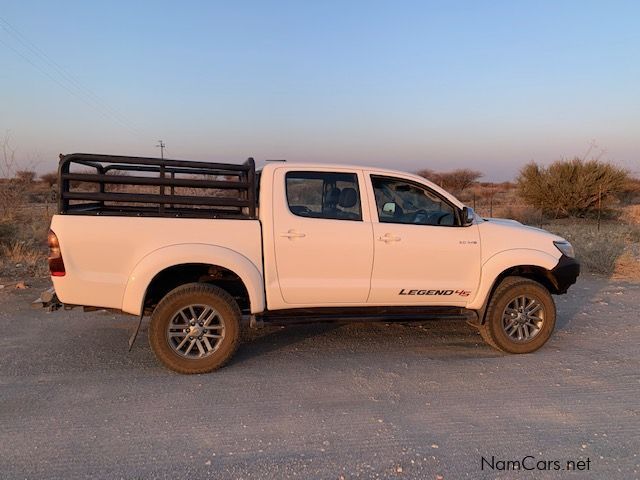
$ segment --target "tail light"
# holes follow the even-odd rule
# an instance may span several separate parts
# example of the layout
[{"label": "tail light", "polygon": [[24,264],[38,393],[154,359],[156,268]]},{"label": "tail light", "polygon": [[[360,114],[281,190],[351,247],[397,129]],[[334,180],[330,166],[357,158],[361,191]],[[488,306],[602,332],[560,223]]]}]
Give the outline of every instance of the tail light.
[{"label": "tail light", "polygon": [[49,230],[48,235],[48,240],[49,254],[48,259],[49,269],[52,276],[63,276],[66,274],[65,267],[62,256],[58,239],[55,233],[51,230]]}]

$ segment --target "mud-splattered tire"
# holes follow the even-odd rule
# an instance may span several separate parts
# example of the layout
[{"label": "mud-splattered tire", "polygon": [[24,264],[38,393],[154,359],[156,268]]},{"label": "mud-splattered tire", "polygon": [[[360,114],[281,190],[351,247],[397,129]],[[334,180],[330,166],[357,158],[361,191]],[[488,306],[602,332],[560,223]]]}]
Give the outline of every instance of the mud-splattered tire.
[{"label": "mud-splattered tire", "polygon": [[202,283],[192,283],[178,287],[167,294],[156,307],[151,317],[149,329],[149,343],[157,359],[166,367],[179,373],[188,374],[208,373],[221,367],[233,356],[239,344],[241,312],[235,300],[225,291],[215,286]]},{"label": "mud-splattered tire", "polygon": [[550,337],[555,327],[556,313],[555,303],[551,294],[544,286],[537,282],[526,278],[513,276],[504,278],[495,290],[488,304],[484,323],[479,327],[479,331],[484,341],[496,349],[504,352],[517,354],[534,352],[545,344]]}]

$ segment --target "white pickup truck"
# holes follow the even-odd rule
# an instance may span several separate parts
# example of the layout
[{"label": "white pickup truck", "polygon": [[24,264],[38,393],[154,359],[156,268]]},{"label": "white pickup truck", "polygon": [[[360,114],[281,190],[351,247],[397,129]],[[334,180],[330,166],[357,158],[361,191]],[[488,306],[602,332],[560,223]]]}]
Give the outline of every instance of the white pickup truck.
[{"label": "white pickup truck", "polygon": [[138,316],[150,315],[149,340],[156,357],[167,367],[180,373],[204,373],[224,365],[238,347],[241,315],[248,315],[252,324],[337,320],[423,320],[431,318],[460,318],[475,326],[488,344],[506,353],[531,353],[546,343],[554,328],[556,312],[552,294],[564,294],[580,273],[572,246],[561,237],[513,221],[481,218],[445,190],[421,177],[409,173],[358,166],[271,162],[257,172],[252,158],[242,165],[83,154],[61,156],[59,171],[59,213],[53,217],[49,239],[49,263],[57,300],[65,305],[112,309]]}]

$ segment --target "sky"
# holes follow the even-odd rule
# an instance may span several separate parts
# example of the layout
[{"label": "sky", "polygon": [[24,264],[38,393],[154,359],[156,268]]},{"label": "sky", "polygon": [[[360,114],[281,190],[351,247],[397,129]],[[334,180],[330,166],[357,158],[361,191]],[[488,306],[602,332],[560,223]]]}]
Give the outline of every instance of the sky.
[{"label": "sky", "polygon": [[165,141],[167,158],[241,162],[247,157],[371,165],[403,170],[472,168],[483,172],[486,180],[511,180],[529,160],[544,164],[590,151],[640,174],[640,2],[634,1],[266,1],[111,1],[107,2],[0,0],[0,140],[8,134],[20,160],[42,172],[55,170],[58,153],[83,152],[159,156],[158,139]]}]

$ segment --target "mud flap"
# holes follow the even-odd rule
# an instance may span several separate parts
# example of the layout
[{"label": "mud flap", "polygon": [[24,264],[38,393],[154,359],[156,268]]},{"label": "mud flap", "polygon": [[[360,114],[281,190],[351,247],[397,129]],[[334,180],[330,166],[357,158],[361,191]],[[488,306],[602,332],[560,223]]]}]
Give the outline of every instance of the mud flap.
[{"label": "mud flap", "polygon": [[40,297],[32,302],[32,308],[43,308],[50,312],[55,311],[59,309],[63,306],[59,300],[57,296],[53,287],[52,287],[41,293]]},{"label": "mud flap", "polygon": [[131,335],[128,341],[128,352],[130,352],[136,339],[141,326],[142,321],[144,314],[145,313],[141,313],[141,314],[136,325],[134,330]]}]

